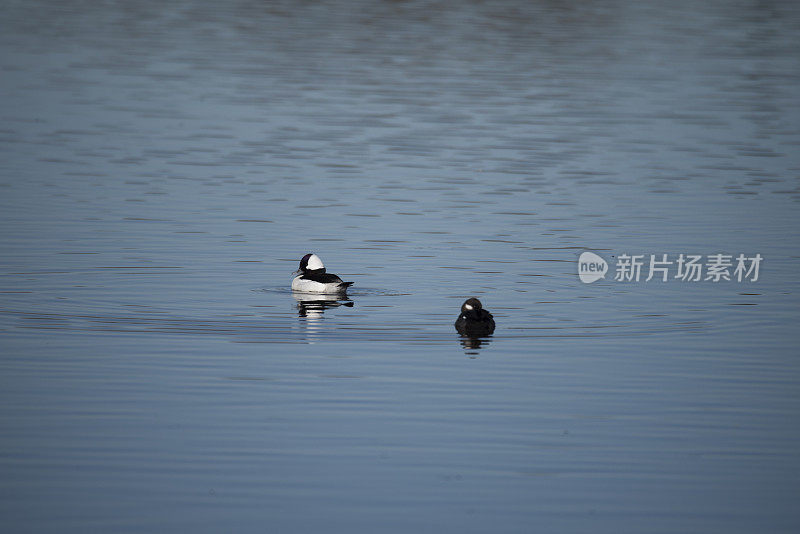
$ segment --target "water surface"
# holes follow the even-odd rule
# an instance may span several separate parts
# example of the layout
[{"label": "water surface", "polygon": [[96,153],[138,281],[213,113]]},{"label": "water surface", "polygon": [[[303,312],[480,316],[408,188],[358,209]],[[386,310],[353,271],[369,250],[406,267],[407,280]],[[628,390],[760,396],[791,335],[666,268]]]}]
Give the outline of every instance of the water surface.
[{"label": "water surface", "polygon": [[[0,510],[4,530],[42,532],[130,531],[263,532],[796,532],[800,428],[797,253],[800,152],[800,13],[791,2],[690,4],[469,2],[449,7],[418,2],[280,4],[191,2],[94,5],[31,2],[8,7],[0,24]],[[577,257],[588,249],[612,262],[622,254],[761,254],[764,258],[758,282],[615,282],[612,276],[587,286],[577,279]],[[317,252],[330,270],[355,283],[346,300],[312,303],[289,292],[290,274],[306,252]],[[452,327],[462,301],[478,296],[499,324],[491,339],[461,339]]]}]

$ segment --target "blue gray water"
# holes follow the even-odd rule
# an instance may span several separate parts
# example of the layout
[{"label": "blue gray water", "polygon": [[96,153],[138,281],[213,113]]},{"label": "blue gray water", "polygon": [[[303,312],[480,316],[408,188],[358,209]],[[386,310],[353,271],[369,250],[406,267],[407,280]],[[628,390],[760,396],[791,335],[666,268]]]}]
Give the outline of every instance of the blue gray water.
[{"label": "blue gray water", "polygon": [[[4,532],[558,532],[562,533],[797,532],[800,527],[800,356],[797,351],[800,170],[800,13],[794,2],[314,2],[114,2],[100,3],[7,2],[0,20],[0,529]],[[623,254],[717,254],[763,256],[758,281],[614,281],[614,262]],[[312,304],[289,291],[290,275],[306,252],[317,252],[330,270],[355,283],[347,299]],[[499,325],[490,339],[461,339],[452,327],[461,304],[469,296],[479,296]],[[589,286],[577,278],[577,258],[586,249],[604,256],[613,272]]]}]

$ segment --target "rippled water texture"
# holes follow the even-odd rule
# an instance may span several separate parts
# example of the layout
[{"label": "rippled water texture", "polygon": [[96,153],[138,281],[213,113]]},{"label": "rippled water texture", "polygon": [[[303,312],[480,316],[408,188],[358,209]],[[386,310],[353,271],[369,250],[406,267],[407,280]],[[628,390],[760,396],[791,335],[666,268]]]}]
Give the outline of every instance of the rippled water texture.
[{"label": "rippled water texture", "polygon": [[[0,22],[0,529],[4,532],[638,532],[800,532],[800,366],[797,348],[800,173],[800,13],[795,2],[114,2],[33,2],[6,2]],[[614,281],[613,272],[589,286],[577,278],[577,258],[589,249],[612,264],[625,254],[762,255],[758,281]],[[355,283],[347,297],[335,300],[291,294],[290,275],[306,252],[317,252],[331,272]],[[492,337],[462,339],[452,327],[463,300],[478,296],[498,323]]]}]

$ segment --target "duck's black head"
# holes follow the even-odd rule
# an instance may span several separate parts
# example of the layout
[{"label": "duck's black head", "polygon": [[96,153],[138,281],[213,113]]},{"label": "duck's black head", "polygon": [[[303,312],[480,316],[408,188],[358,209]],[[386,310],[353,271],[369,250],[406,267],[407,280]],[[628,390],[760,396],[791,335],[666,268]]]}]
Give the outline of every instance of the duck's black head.
[{"label": "duck's black head", "polygon": [[319,257],[312,253],[308,254],[304,255],[300,261],[299,271],[300,273],[317,272],[326,272],[323,264]]},{"label": "duck's black head", "polygon": [[460,320],[466,321],[472,323],[477,322],[486,323],[493,322],[493,315],[484,309],[481,302],[476,298],[470,298],[463,303],[461,309],[461,313],[459,316]]},{"label": "duck's black head", "polygon": [[462,314],[469,315],[478,314],[481,309],[482,311],[482,305],[480,301],[476,298],[468,298],[462,305],[461,310]]}]

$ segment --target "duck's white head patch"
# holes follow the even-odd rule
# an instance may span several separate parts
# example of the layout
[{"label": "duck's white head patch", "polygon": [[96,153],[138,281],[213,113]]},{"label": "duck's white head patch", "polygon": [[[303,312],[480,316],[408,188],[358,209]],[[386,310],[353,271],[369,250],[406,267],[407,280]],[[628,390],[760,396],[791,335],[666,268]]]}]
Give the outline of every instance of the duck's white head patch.
[{"label": "duck's white head patch", "polygon": [[306,268],[308,270],[315,270],[324,268],[323,262],[321,260],[316,254],[310,254],[310,255],[307,261]]}]

